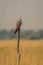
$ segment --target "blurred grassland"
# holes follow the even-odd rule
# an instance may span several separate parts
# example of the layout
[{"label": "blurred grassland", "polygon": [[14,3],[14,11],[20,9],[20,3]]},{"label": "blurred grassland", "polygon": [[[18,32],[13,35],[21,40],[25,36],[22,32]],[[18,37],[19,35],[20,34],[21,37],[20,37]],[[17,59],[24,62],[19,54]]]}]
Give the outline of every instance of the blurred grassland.
[{"label": "blurred grassland", "polygon": [[[20,40],[20,55],[21,53],[20,65],[43,65],[43,40]],[[0,40],[0,65],[18,65],[18,59],[17,46],[17,40]]]}]

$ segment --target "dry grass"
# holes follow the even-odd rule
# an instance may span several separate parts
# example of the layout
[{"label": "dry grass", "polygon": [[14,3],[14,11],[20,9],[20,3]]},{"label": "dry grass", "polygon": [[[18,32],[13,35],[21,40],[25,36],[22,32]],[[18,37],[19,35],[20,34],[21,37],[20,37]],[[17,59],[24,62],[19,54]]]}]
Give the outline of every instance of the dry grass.
[{"label": "dry grass", "polygon": [[[20,65],[43,65],[43,40],[20,40],[20,50],[21,56]],[[18,65],[18,59],[17,46],[17,40],[0,40],[0,65]]]}]

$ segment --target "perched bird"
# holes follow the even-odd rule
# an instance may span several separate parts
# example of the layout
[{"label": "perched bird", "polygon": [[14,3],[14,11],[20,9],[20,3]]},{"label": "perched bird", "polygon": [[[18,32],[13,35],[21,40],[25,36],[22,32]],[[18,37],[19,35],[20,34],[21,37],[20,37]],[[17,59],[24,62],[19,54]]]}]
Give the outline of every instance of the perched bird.
[{"label": "perched bird", "polygon": [[22,24],[22,20],[21,18],[18,22],[17,20],[16,27],[14,34],[15,32],[15,35],[17,31],[19,31]]}]

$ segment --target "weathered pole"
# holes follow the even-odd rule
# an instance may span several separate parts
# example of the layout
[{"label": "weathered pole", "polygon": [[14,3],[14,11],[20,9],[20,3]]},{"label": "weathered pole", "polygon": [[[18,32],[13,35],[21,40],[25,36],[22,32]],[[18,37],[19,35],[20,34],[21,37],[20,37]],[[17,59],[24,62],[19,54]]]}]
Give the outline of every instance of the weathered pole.
[{"label": "weathered pole", "polygon": [[18,42],[17,46],[18,58],[18,65],[20,65],[20,56],[21,58],[20,49],[20,27],[18,30]]}]

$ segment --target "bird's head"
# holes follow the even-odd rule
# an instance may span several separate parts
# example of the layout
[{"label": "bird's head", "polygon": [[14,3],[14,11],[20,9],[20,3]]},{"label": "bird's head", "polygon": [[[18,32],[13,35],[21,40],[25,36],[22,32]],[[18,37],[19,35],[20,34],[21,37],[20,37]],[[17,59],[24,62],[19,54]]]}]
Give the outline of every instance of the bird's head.
[{"label": "bird's head", "polygon": [[19,19],[20,22],[22,22],[22,19]]}]

